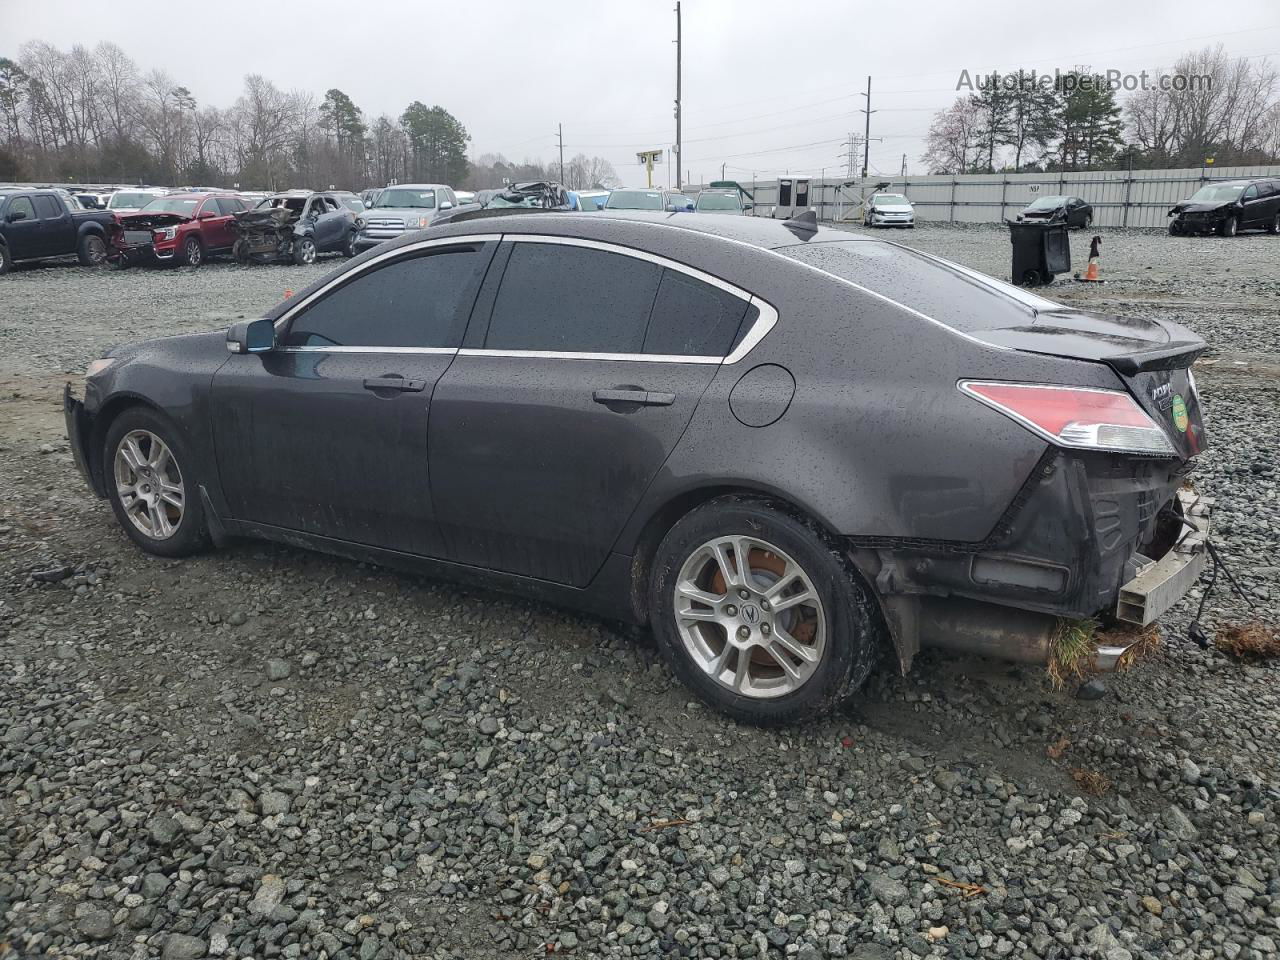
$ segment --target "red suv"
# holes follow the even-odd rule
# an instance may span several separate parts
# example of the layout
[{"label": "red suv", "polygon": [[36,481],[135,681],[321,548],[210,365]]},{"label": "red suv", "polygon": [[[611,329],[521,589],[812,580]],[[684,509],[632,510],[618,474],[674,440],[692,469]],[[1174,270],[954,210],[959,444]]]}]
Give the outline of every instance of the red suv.
[{"label": "red suv", "polygon": [[237,195],[216,193],[180,193],[156,198],[135,213],[118,216],[120,227],[114,240],[115,256],[123,265],[141,262],[175,263],[198,267],[211,255],[229,251],[235,239],[232,227],[234,214],[246,211],[249,206]]}]

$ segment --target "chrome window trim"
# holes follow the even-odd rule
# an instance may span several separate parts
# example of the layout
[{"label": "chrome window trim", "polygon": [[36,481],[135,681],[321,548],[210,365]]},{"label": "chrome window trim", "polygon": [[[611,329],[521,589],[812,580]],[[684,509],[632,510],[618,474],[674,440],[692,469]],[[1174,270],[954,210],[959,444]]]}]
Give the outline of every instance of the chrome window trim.
[{"label": "chrome window trim", "polygon": [[342,273],[292,306],[274,322],[279,336],[295,315],[337,286],[344,284],[390,259],[421,250],[464,244],[501,241],[545,243],[588,248],[630,257],[668,268],[715,287],[757,308],[759,315],[738,344],[728,355],[664,355],[633,353],[605,353],[439,347],[385,347],[348,345],[328,347],[308,346],[283,346],[276,349],[284,352],[327,353],[362,353],[449,354],[511,358],[655,362],[713,365],[733,365],[744,359],[778,323],[779,314],[772,304],[745,290],[698,269],[665,257],[623,245],[583,238],[536,234],[472,234],[424,240],[394,248],[368,260],[357,269]]},{"label": "chrome window trim", "polygon": [[465,348],[458,351],[459,356],[507,358],[527,358],[569,360],[587,360],[621,362],[656,362],[719,365],[725,361],[718,356],[682,355],[668,355],[621,353],[564,352],[559,351]]},{"label": "chrome window trim", "polygon": [[336,346],[284,346],[275,348],[277,352],[294,353],[331,353],[354,354],[405,354],[428,355],[455,355],[460,351],[456,347],[415,347],[334,345]]}]

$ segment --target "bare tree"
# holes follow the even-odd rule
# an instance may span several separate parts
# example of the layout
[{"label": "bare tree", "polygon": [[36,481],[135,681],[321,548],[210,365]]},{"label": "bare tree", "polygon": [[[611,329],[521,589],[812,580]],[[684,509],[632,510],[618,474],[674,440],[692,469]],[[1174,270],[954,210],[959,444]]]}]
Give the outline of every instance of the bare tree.
[{"label": "bare tree", "polygon": [[947,109],[935,114],[926,139],[926,151],[921,159],[933,173],[954,174],[969,172],[981,150],[978,140],[982,119],[978,106],[973,98],[966,97],[958,99]]}]

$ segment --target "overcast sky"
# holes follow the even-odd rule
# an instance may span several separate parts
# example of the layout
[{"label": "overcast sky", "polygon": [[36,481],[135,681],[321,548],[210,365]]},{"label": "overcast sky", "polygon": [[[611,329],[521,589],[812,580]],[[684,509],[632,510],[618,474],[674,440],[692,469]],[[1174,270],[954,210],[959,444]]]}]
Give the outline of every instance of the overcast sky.
[{"label": "overcast sky", "polygon": [[[515,160],[556,158],[556,125],[563,122],[566,159],[578,152],[606,156],[629,185],[645,180],[634,152],[674,144],[675,46],[674,0],[580,0],[432,2],[428,0],[212,0],[192,10],[172,3],[131,0],[0,0],[0,56],[15,56],[22,42],[39,38],[63,47],[114,40],[144,69],[165,68],[203,104],[231,105],[246,73],[259,72],[281,87],[307,89],[319,100],[330,87],[342,88],[370,118],[384,112],[395,117],[414,99],[449,109],[471,132],[471,156],[498,151]],[[872,75],[872,131],[872,172],[898,173],[905,152],[909,172],[922,172],[919,160],[931,113],[953,101],[959,72],[1087,65],[1132,72],[1168,65],[1186,49],[1222,42],[1232,55],[1280,59],[1280,3],[1274,0],[1064,2],[1054,16],[1049,5],[1003,0],[970,3],[930,0],[896,6],[821,0],[684,0],[684,166],[696,180],[719,178],[722,162],[730,179],[840,170],[843,137],[863,127],[861,92]],[[665,183],[669,166],[654,174]]]}]

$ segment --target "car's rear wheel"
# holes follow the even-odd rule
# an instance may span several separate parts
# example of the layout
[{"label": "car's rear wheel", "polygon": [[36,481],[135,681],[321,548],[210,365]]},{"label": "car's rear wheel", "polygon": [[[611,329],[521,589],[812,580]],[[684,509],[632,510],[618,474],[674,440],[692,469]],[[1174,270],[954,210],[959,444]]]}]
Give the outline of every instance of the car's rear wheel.
[{"label": "car's rear wheel", "polygon": [[1082,229],[1088,230],[1092,225],[1093,220],[1091,214],[1086,214],[1082,222]]},{"label": "car's rear wheel", "polygon": [[1237,235],[1238,229],[1238,221],[1236,217],[1232,216],[1225,219],[1219,227],[1219,232],[1222,237],[1233,237]]},{"label": "car's rear wheel", "polygon": [[1277,213],[1266,227],[1266,231],[1270,234],[1280,234],[1280,213]]},{"label": "car's rear wheel", "polygon": [[182,257],[185,264],[196,269],[204,263],[204,250],[203,245],[198,237],[192,236],[186,239],[184,243]]},{"label": "car's rear wheel", "polygon": [[197,482],[192,471],[192,461],[177,430],[157,412],[142,406],[125,410],[110,424],[105,441],[103,463],[108,496],[114,513],[128,536],[147,552],[172,557],[188,555],[207,547],[208,539]]},{"label": "car's rear wheel", "polygon": [[78,259],[80,264],[84,266],[101,266],[106,260],[106,245],[103,238],[95,234],[86,234],[80,241],[78,247]]},{"label": "car's rear wheel", "polygon": [[659,645],[675,673],[703,700],[737,719],[762,725],[781,724],[823,714],[840,705],[866,680],[884,632],[869,590],[835,545],[814,525],[763,498],[724,497],[698,507],[675,524],[657,549],[649,591],[650,617]]},{"label": "car's rear wheel", "polygon": [[304,265],[314,263],[317,252],[315,243],[313,239],[309,237],[302,237],[294,242],[293,254],[295,264],[300,265]]}]

